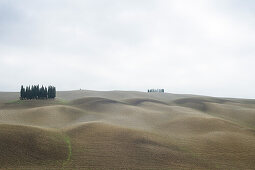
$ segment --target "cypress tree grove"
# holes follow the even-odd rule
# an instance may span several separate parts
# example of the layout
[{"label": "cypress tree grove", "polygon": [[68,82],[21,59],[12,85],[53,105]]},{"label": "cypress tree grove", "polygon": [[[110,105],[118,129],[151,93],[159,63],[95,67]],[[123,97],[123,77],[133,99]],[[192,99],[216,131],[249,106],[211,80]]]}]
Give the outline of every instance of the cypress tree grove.
[{"label": "cypress tree grove", "polygon": [[25,89],[23,85],[21,86],[20,95],[20,99],[23,100],[41,99],[54,99],[56,96],[56,88],[53,86],[48,86],[48,88],[43,86],[39,87],[39,85],[26,86],[26,88]]}]

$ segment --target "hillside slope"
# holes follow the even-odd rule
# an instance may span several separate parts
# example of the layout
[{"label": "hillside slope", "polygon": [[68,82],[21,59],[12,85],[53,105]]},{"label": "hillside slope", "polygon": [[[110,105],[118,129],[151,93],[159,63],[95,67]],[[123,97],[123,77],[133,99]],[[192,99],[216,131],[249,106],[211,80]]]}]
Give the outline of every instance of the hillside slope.
[{"label": "hillside slope", "polygon": [[115,91],[105,92],[82,90],[78,91],[58,92],[57,99],[53,100],[41,100],[21,101],[17,99],[19,93],[0,93],[0,169],[114,169],[194,169],[253,169],[255,165],[254,159],[255,155],[255,100],[216,98],[203,96],[170,94]]}]

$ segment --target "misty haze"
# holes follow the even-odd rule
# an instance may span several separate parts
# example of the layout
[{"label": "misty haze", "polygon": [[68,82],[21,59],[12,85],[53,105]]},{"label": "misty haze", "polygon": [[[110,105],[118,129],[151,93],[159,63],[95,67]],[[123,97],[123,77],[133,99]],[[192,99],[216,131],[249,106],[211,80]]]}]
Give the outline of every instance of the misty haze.
[{"label": "misty haze", "polygon": [[225,0],[96,0],[0,0],[0,169],[156,169],[255,169],[255,66],[255,1]]}]

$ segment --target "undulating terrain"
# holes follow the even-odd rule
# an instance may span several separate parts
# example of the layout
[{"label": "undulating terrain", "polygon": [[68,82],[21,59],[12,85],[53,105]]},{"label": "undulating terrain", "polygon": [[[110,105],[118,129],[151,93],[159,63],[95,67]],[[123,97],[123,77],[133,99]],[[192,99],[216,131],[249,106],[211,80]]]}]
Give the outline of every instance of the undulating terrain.
[{"label": "undulating terrain", "polygon": [[80,90],[74,91],[58,92],[56,100],[18,100],[19,93],[0,93],[0,169],[118,169],[122,168],[131,169],[255,169],[255,100],[218,98],[190,95],[181,95],[165,93],[152,93],[113,91],[105,92]]}]

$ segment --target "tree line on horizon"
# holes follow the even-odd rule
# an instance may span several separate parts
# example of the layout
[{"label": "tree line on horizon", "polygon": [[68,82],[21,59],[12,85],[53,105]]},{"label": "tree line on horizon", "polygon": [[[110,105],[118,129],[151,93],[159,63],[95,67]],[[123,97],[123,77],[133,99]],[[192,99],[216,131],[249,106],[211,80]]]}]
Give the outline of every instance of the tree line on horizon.
[{"label": "tree line on horizon", "polygon": [[56,96],[56,88],[53,86],[48,86],[48,88],[43,86],[39,87],[39,85],[26,86],[26,88],[23,87],[23,85],[21,86],[20,95],[20,99],[23,100],[41,99],[54,99]]},{"label": "tree line on horizon", "polygon": [[164,93],[164,89],[148,89],[148,93],[155,92]]}]

